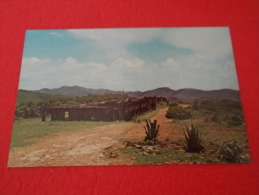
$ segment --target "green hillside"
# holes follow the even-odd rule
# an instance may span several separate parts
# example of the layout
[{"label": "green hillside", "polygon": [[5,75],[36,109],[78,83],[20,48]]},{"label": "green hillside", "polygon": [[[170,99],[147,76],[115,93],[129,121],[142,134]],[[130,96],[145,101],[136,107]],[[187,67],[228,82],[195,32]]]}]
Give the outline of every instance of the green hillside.
[{"label": "green hillside", "polygon": [[30,102],[36,103],[36,104],[41,102],[45,102],[50,100],[53,99],[65,98],[69,98],[71,96],[60,95],[56,95],[44,93],[35,92],[31,91],[23,90],[22,89],[18,91],[17,105],[18,107],[23,105],[27,105]]}]

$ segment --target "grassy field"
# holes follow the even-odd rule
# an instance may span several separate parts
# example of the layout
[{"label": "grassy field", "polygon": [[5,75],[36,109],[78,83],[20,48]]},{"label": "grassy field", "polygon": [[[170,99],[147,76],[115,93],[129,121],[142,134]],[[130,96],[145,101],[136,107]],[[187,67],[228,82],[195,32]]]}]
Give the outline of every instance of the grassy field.
[{"label": "grassy field", "polygon": [[105,122],[83,121],[50,121],[48,118],[46,122],[41,122],[41,118],[31,118],[29,119],[25,119],[15,120],[13,127],[11,146],[12,147],[20,147],[30,145],[36,142],[32,140],[35,138],[41,138],[48,135],[53,133],[57,133],[63,131],[88,130],[87,129],[103,126],[105,126],[118,123],[123,123],[121,122]]}]

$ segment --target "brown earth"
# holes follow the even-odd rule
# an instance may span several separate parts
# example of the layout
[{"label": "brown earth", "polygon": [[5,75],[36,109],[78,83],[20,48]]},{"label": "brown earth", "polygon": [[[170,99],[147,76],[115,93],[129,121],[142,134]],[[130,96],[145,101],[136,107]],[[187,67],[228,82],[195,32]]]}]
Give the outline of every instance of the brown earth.
[{"label": "brown earth", "polygon": [[[85,130],[81,130],[70,132],[62,132],[49,135],[41,139],[37,139],[35,144],[23,147],[11,148],[8,165],[10,167],[27,167],[50,166],[73,166],[96,165],[127,165],[134,164],[135,160],[131,157],[120,153],[118,149],[125,146],[125,141],[140,141],[144,139],[145,135],[143,127],[146,123],[138,123],[128,122],[126,123],[109,125]],[[165,115],[168,108],[164,108],[159,110],[158,114],[155,117],[151,118],[152,122],[155,118],[160,126],[160,131],[159,140],[164,140],[168,138],[171,140],[177,140],[182,137],[177,127],[173,126],[172,120],[166,118]],[[107,150],[111,149],[118,152],[107,155]]]}]

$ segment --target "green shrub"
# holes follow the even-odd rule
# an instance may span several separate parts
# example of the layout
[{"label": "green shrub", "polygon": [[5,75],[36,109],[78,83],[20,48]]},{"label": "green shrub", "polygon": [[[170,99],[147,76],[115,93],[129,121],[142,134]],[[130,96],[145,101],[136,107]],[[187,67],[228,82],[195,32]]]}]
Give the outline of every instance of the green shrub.
[{"label": "green shrub", "polygon": [[228,142],[224,142],[219,148],[219,158],[221,158],[224,162],[233,163],[241,163],[241,160],[242,150],[238,145],[236,141],[226,141]]},{"label": "green shrub", "polygon": [[180,120],[185,120],[191,118],[192,118],[191,110],[187,108],[179,107],[169,107],[169,111],[168,109],[166,116],[168,118]]},{"label": "green shrub", "polygon": [[193,125],[193,123],[190,127],[186,126],[183,129],[184,134],[185,138],[185,145],[186,143],[185,150],[188,152],[193,152],[198,153],[203,151],[204,149],[204,148],[202,144],[201,136],[202,134],[198,128],[197,125]]},{"label": "green shrub", "polygon": [[154,141],[156,141],[159,134],[157,133],[159,133],[159,129],[160,125],[157,126],[157,120],[154,120],[154,123],[151,123],[150,119],[146,119],[145,122],[146,120],[146,128],[144,125],[145,132],[146,134],[145,141],[149,140]]},{"label": "green shrub", "polygon": [[214,116],[213,114],[213,118],[212,116],[211,121],[216,123],[220,123],[221,120],[220,119],[216,113]]},{"label": "green shrub", "polygon": [[195,101],[192,107],[193,110],[199,110],[199,106],[197,101]]},{"label": "green shrub", "polygon": [[243,122],[241,118],[235,115],[231,117],[227,122],[229,127],[238,126],[239,126],[243,124]]},{"label": "green shrub", "polygon": [[177,102],[173,102],[168,106],[173,107],[177,107],[178,105],[178,103]]},{"label": "green shrub", "polygon": [[78,103],[74,101],[67,101],[66,104],[67,106],[71,106],[79,104]]},{"label": "green shrub", "polygon": [[52,105],[55,106],[59,106],[63,103],[59,101],[54,102]]},{"label": "green shrub", "polygon": [[200,103],[200,107],[203,109],[210,111],[216,111],[216,107],[214,102],[210,101],[204,101]]}]

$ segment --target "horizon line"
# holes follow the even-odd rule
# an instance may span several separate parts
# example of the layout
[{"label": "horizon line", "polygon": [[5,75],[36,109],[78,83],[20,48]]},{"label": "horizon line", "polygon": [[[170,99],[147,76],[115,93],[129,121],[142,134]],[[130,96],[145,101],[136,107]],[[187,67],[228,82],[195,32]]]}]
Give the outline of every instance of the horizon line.
[{"label": "horizon line", "polygon": [[43,87],[45,88],[37,89],[26,89],[18,88],[18,90],[36,91],[37,91],[45,89],[53,90],[54,89],[58,89],[64,87],[79,87],[87,89],[100,90],[107,90],[121,92],[142,92],[149,91],[157,89],[166,88],[170,88],[168,89],[176,91],[185,89],[196,90],[206,91],[221,90],[228,90],[241,91],[238,89],[228,88],[212,89],[203,89],[188,87],[176,89],[173,89],[169,87],[158,87],[151,89],[145,90],[139,91],[141,90],[128,90],[130,91],[125,90],[125,88],[121,90],[110,89],[106,88],[89,88],[76,85],[68,86],[69,85],[65,85],[63,86],[51,88]]}]

